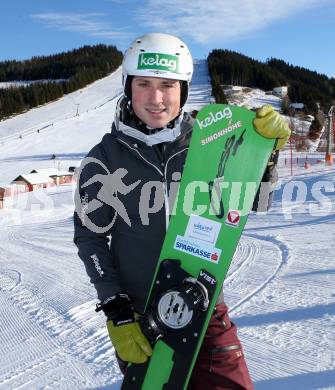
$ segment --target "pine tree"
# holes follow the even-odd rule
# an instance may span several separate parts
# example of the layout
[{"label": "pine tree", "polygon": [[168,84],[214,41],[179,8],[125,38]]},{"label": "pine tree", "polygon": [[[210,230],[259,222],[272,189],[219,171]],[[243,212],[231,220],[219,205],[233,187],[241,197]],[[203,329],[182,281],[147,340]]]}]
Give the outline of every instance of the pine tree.
[{"label": "pine tree", "polygon": [[87,46],[65,53],[61,53],[50,56],[33,57],[32,59],[24,61],[8,61],[0,62],[0,81],[27,80],[31,81],[35,80],[51,80],[47,83],[34,83],[27,87],[15,88],[16,94],[12,91],[8,90],[0,89],[1,106],[0,109],[0,119],[6,118],[15,113],[19,113],[25,110],[61,97],[64,93],[69,93],[81,88],[94,81],[105,76],[114,71],[119,67],[122,61],[122,54],[115,46],[99,45]]}]

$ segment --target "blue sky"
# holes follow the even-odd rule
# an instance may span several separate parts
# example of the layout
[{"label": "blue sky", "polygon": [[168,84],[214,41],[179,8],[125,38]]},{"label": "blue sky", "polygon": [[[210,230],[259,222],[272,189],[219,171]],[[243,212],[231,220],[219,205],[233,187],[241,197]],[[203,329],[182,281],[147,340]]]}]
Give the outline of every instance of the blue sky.
[{"label": "blue sky", "polygon": [[11,59],[27,59],[33,56],[53,54],[82,46],[100,43],[113,44],[123,51],[132,40],[143,33],[152,32],[165,32],[177,35],[187,43],[194,58],[204,58],[213,48],[224,48],[234,50],[251,57],[263,61],[270,57],[280,58],[292,64],[302,66],[330,76],[335,76],[335,0],[194,0],[190,1],[164,0],[37,0],[4,0],[1,5],[0,24],[0,60]]}]

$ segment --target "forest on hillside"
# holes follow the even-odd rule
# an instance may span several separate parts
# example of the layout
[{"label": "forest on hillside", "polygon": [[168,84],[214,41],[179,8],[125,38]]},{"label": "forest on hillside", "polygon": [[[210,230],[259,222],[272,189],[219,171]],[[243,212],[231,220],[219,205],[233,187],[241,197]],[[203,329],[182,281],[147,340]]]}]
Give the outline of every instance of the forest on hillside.
[{"label": "forest on hillside", "polygon": [[291,102],[295,102],[304,103],[306,114],[315,114],[318,110],[317,102],[325,113],[335,103],[335,79],[305,68],[291,65],[282,60],[273,58],[269,59],[265,62],[258,61],[239,53],[232,51],[219,49],[215,49],[208,55],[208,66],[212,84],[213,94],[220,102],[225,102],[224,93],[222,89],[222,85],[236,85],[262,89],[267,91],[279,86],[288,86],[288,97]]},{"label": "forest on hillside", "polygon": [[7,88],[0,88],[0,120],[5,119],[14,114],[20,113],[32,108],[59,98],[65,94],[75,91],[101,78],[106,76],[117,69],[121,64],[123,56],[121,52],[114,46],[109,46],[100,44],[93,46],[85,46],[71,51],[48,56],[38,56],[28,60],[20,61],[13,60],[0,62],[0,82],[23,81],[37,81],[25,86],[14,86]]}]

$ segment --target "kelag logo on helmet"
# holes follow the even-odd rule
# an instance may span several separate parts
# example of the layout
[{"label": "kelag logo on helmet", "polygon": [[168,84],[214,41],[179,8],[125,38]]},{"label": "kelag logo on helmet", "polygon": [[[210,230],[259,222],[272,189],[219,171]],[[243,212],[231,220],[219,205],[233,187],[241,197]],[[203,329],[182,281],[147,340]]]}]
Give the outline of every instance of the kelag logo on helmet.
[{"label": "kelag logo on helmet", "polygon": [[177,73],[179,72],[179,59],[177,56],[159,53],[141,53],[139,56],[138,65],[138,69],[152,69],[172,72]]}]

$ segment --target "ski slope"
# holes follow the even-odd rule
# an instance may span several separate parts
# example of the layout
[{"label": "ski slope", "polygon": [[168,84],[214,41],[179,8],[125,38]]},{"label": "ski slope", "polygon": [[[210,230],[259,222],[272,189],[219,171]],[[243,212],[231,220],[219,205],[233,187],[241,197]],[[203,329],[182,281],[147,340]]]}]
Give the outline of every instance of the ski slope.
[{"label": "ski slope", "polygon": [[[268,214],[251,214],[224,286],[225,297],[232,317],[237,324],[256,390],[293,390],[335,389],[335,212],[335,171],[318,165],[307,171],[302,166],[295,167],[293,179],[288,169],[280,162],[280,178],[273,207]],[[5,209],[0,210],[0,390],[19,389],[107,389],[116,390],[120,388],[121,378],[106,330],[103,315],[95,313],[96,294],[89,281],[72,241],[73,188],[68,185],[21,195],[6,202]],[[0,187],[22,173],[38,168],[57,167],[67,169],[69,165],[77,165],[90,148],[110,129],[117,99],[121,92],[121,73],[119,69],[113,74],[83,89],[47,105],[0,123]],[[195,63],[195,73],[187,109],[199,109],[210,101],[210,85],[205,61]],[[55,160],[50,159],[53,153],[57,156]],[[294,182],[299,191],[293,191]],[[292,201],[292,192],[297,199]]]}]

